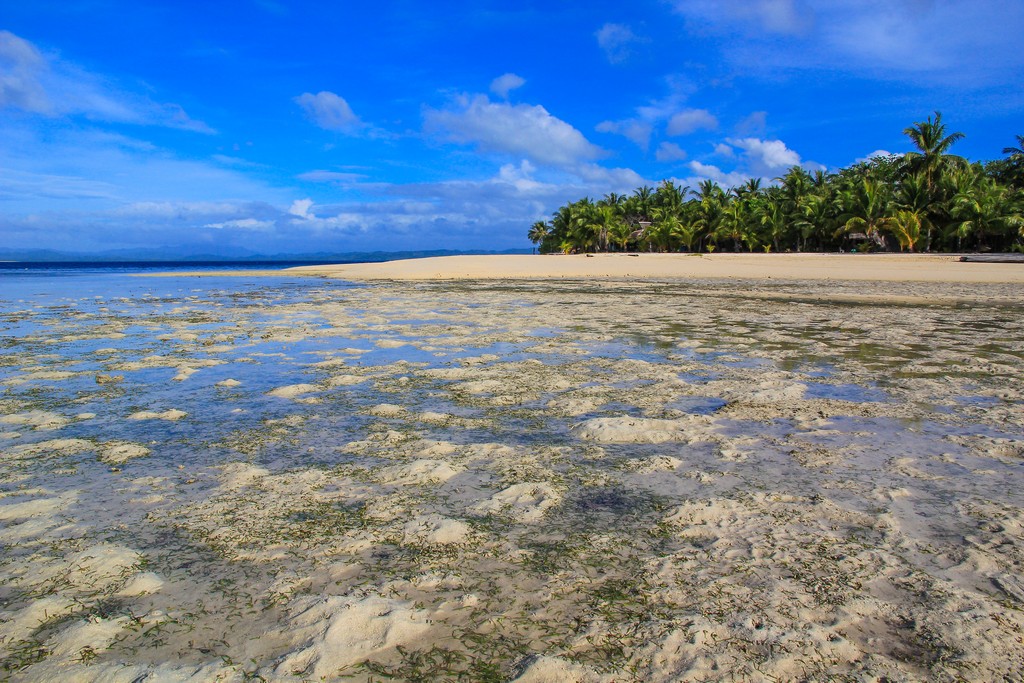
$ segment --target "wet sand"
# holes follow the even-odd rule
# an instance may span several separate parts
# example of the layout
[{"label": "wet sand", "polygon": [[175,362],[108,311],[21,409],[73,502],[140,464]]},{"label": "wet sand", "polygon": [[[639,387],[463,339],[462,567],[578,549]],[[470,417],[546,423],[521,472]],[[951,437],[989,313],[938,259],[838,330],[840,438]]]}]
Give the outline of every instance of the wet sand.
[{"label": "wet sand", "polygon": [[981,282],[754,279],[534,280],[397,281],[362,286],[317,280],[236,291],[184,287],[181,295],[10,303],[3,308],[4,354],[0,372],[0,671],[14,680],[347,680],[677,681],[684,680],[1014,680],[1024,669],[1024,380],[1024,301],[1018,281]]}]

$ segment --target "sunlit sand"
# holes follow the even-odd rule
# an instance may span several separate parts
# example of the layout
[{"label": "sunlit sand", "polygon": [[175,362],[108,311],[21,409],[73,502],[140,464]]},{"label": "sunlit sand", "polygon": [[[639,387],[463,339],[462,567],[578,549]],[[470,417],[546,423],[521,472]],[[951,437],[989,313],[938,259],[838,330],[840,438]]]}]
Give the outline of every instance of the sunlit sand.
[{"label": "sunlit sand", "polygon": [[299,267],[289,272],[326,275],[357,280],[607,278],[666,279],[673,278],[891,281],[904,282],[1024,283],[1024,264],[960,262],[958,256],[910,254],[643,254],[450,256],[374,263]]}]

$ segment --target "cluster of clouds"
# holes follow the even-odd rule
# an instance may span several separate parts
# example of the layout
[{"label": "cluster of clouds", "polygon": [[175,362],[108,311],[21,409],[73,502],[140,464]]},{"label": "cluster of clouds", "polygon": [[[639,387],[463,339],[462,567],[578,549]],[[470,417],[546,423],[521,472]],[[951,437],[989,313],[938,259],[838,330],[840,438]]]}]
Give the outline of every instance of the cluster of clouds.
[{"label": "cluster of clouds", "polygon": [[[2,225],[10,246],[37,244],[37,227],[48,219],[59,225],[48,230],[53,243],[77,244],[86,249],[114,245],[147,244],[252,249],[266,253],[293,251],[296,244],[315,245],[317,251],[365,249],[430,248],[445,244],[479,248],[495,246],[495,235],[504,235],[506,247],[521,243],[523,226],[549,214],[554,207],[584,195],[631,191],[641,185],[655,183],[630,169],[601,165],[612,153],[589,140],[583,132],[539,105],[509,101],[512,94],[526,84],[526,78],[508,72],[493,79],[489,92],[454,95],[445,106],[423,108],[423,136],[442,143],[461,145],[502,162],[496,173],[488,178],[395,184],[373,180],[364,172],[315,168],[294,178],[308,185],[351,190],[364,198],[337,204],[317,204],[309,197],[294,198],[294,191],[251,179],[245,172],[253,163],[221,153],[206,161],[183,159],[134,137],[90,127],[71,128],[63,140],[49,141],[54,154],[83,160],[77,174],[55,174],[29,168],[0,151],[0,198],[30,203],[37,198],[56,200],[48,211],[31,211],[19,218],[9,216]],[[211,128],[184,115],[165,115],[180,108],[103,90],[100,79],[86,75],[69,84],[75,68],[11,33],[1,33],[0,58],[7,67],[0,85],[0,107],[51,117],[166,126],[210,134]],[[597,131],[620,133],[644,147],[656,122],[672,137],[719,129],[719,121],[709,110],[678,107],[676,100],[639,106],[636,120],[602,123]],[[327,90],[295,96],[294,103],[313,125],[339,135],[374,138],[387,134],[361,118],[343,96]],[[756,174],[801,160],[781,142],[739,137],[721,146],[722,157],[743,156]],[[735,185],[742,175],[692,160],[688,167],[692,173]],[[687,158],[677,143],[663,142],[656,152],[658,161],[676,162]],[[25,157],[35,142],[30,126],[8,128],[25,137]],[[603,48],[616,43],[606,31],[597,36]],[[152,198],[141,188],[156,188],[168,198]],[[92,241],[84,235],[101,223]],[[122,177],[133,177],[136,185],[124,185]]]},{"label": "cluster of clouds", "polygon": [[[768,134],[767,111],[753,111],[738,120],[709,104],[693,105],[693,85],[667,77],[669,95],[636,106],[585,131],[526,98],[528,79],[513,72],[496,75],[484,92],[465,92],[421,108],[422,124],[417,130],[397,132],[357,110],[344,93],[322,90],[292,95],[293,110],[313,125],[336,136],[392,143],[400,138],[446,154],[453,146],[481,157],[495,170],[474,177],[428,182],[391,183],[374,177],[373,168],[311,168],[282,181],[241,158],[222,154],[192,159],[141,139],[127,126],[167,128],[217,136],[215,128],[187,113],[184,108],[91,72],[8,31],[0,31],[0,195],[7,208],[0,222],[5,241],[12,246],[36,245],[44,225],[51,241],[94,246],[167,242],[244,246],[270,253],[308,243],[320,250],[410,248],[520,246],[527,226],[562,203],[586,195],[623,192],[658,181],[616,163],[616,136],[626,139],[647,163],[653,160],[687,186],[708,178],[730,187],[754,177],[770,181],[795,165],[824,168]],[[970,81],[972,88],[999,83],[1024,71],[1024,55],[1013,32],[1024,23],[1024,4],[995,0],[974,0],[969,11],[951,0],[753,0],[723,3],[712,0],[670,0],[670,7],[695,34],[715,37],[725,59],[749,69],[843,69],[859,74],[894,79],[919,76]],[[651,40],[630,24],[605,23],[592,34],[593,46],[617,69],[651,48]],[[67,123],[44,136],[33,126],[32,117]],[[59,169],[47,159],[69,159]]]}]

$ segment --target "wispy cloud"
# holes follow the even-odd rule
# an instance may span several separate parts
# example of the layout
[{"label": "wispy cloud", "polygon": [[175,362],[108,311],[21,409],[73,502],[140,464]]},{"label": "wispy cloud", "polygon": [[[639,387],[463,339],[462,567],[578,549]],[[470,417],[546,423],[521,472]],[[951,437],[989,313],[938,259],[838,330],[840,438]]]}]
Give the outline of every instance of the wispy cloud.
[{"label": "wispy cloud", "polygon": [[366,175],[352,172],[343,172],[323,170],[313,170],[298,175],[297,178],[304,181],[322,183],[330,183],[345,186],[360,183],[366,179]]},{"label": "wispy cloud", "polygon": [[53,55],[45,54],[34,44],[8,31],[0,31],[0,108],[15,108],[29,113],[53,117],[81,117],[100,122],[159,126],[210,134],[215,132],[207,123],[192,119],[179,104],[157,102],[142,94],[116,88],[110,83],[110,79],[88,71]]},{"label": "wispy cloud", "polygon": [[12,107],[32,112],[49,114],[53,109],[53,105],[41,83],[41,77],[48,71],[48,65],[39,50],[29,42],[7,31],[0,31],[0,107]]},{"label": "wispy cloud", "polygon": [[687,153],[678,144],[670,142],[662,142],[656,151],[656,159],[661,162],[668,162],[681,161],[687,159]]},{"label": "wispy cloud", "polygon": [[673,136],[687,135],[701,129],[708,130],[715,130],[718,126],[718,119],[706,109],[685,109],[674,114],[669,120],[666,129],[667,134]]},{"label": "wispy cloud", "polygon": [[636,46],[647,42],[646,38],[636,35],[628,25],[613,23],[606,23],[595,34],[599,47],[603,50],[608,61],[614,64],[619,64],[628,60],[632,55]]},{"label": "wispy cloud", "polygon": [[639,147],[645,151],[650,147],[650,140],[654,130],[653,125],[646,121],[635,119],[628,119],[621,121],[604,121],[595,126],[598,132],[610,133],[622,135],[633,142]]},{"label": "wispy cloud", "polygon": [[868,75],[887,80],[911,80],[978,88],[1005,83],[1007,78],[1017,76],[1024,67],[1024,51],[1020,50],[1020,28],[1024,23],[1024,4],[1002,0],[976,0],[968,5],[948,0],[755,0],[727,3],[710,0],[674,0],[674,9],[686,19],[690,29],[723,37],[723,52],[748,73],[782,68],[795,69],[813,68]]},{"label": "wispy cloud", "polygon": [[670,136],[688,135],[700,130],[712,131],[717,129],[719,124],[717,117],[706,109],[691,108],[684,106],[690,87],[688,83],[673,78],[668,79],[671,92],[664,98],[651,101],[634,109],[636,116],[618,121],[603,121],[597,127],[597,131],[619,134],[632,141],[644,151],[648,150],[652,138],[659,130]]},{"label": "wispy cloud", "polygon": [[745,0],[741,2],[722,2],[714,0],[676,0],[674,4],[676,9],[690,20],[696,28],[710,28],[722,30],[729,27],[765,33],[791,35],[800,33],[810,28],[814,22],[813,3],[796,0]]}]

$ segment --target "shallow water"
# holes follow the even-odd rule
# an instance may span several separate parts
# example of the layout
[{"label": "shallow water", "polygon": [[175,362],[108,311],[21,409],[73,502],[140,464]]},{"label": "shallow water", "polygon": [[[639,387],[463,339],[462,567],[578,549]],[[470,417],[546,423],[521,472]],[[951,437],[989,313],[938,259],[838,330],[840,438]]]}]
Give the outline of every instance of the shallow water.
[{"label": "shallow water", "polygon": [[[1024,450],[1024,314],[1007,287],[901,286],[901,294],[974,296],[975,307],[807,304],[800,283],[774,284],[775,300],[745,298],[752,283],[734,283],[709,294],[705,284],[459,283],[361,285],[303,278],[138,277],[84,272],[73,277],[0,279],[0,665],[17,679],[305,678],[390,676],[397,679],[540,680],[570,671],[583,680],[874,675],[900,678],[995,677],[1024,668],[1017,641],[1023,608]],[[839,294],[881,285],[832,283]]]}]

